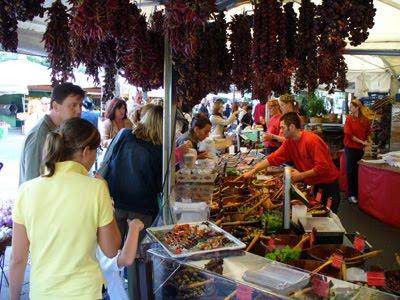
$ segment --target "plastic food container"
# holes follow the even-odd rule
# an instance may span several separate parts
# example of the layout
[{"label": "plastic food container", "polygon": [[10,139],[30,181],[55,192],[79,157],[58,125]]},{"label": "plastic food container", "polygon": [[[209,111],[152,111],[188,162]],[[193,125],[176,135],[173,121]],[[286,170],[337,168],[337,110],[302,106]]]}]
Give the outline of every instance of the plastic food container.
[{"label": "plastic food container", "polygon": [[310,277],[308,273],[303,272],[293,269],[286,267],[282,264],[275,262],[271,262],[266,266],[259,270],[255,271],[246,271],[243,276],[243,278],[245,281],[259,285],[278,293],[285,295],[288,295],[297,290],[304,288],[309,282]]}]

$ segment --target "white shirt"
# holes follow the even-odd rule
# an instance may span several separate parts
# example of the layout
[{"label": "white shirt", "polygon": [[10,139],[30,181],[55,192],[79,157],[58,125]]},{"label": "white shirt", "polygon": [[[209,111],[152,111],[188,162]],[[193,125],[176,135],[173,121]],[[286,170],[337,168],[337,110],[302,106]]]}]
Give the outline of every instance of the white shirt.
[{"label": "white shirt", "polygon": [[228,125],[233,123],[236,119],[236,115],[232,115],[227,119],[226,119],[218,115],[211,115],[210,120],[212,124],[211,132],[211,136],[214,138],[224,138],[224,127]]},{"label": "white shirt", "polygon": [[103,274],[106,280],[106,285],[108,294],[111,300],[130,300],[125,290],[124,281],[121,275],[121,271],[123,270],[123,267],[119,268],[117,263],[117,259],[120,254],[120,249],[117,255],[111,259],[105,256],[103,252],[101,251],[100,247],[97,247],[96,256],[98,260]]}]

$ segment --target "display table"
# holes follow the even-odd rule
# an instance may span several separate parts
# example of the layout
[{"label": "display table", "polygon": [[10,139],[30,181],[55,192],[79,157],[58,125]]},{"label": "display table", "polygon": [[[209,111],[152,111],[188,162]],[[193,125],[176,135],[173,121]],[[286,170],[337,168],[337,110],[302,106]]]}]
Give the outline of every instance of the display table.
[{"label": "display table", "polygon": [[386,164],[374,164],[360,161],[359,166],[359,180],[358,184],[359,196],[359,208],[385,223],[396,227],[400,227],[400,197],[398,191],[400,184],[400,168],[391,167]]}]

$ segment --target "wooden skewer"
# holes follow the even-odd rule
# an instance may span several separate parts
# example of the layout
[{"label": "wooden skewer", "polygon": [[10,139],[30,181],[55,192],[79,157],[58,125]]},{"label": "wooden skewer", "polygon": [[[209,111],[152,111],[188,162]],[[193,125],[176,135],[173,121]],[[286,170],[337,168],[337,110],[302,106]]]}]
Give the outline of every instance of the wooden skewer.
[{"label": "wooden skewer", "polygon": [[252,240],[248,246],[245,251],[247,252],[251,250],[251,249],[255,244],[257,242],[261,235],[261,233],[259,233],[255,235]]},{"label": "wooden skewer", "polygon": [[215,222],[215,225],[219,226],[222,222],[223,220],[223,218],[220,219]]},{"label": "wooden skewer", "polygon": [[260,206],[266,201],[267,201],[267,198],[263,199],[260,201],[255,205],[244,213],[243,218],[247,217],[248,215]]},{"label": "wooden skewer", "polygon": [[206,280],[201,282],[197,282],[186,286],[180,287],[179,288],[180,290],[184,290],[200,287],[212,282],[212,279],[208,279],[210,280]]},{"label": "wooden skewer", "polygon": [[307,288],[300,290],[291,295],[291,298],[295,298],[299,297],[304,294],[312,290],[314,288],[312,287],[307,287]]},{"label": "wooden skewer", "polygon": [[235,289],[233,292],[223,299],[226,300],[230,300],[234,298],[237,292]]},{"label": "wooden skewer", "polygon": [[331,262],[333,262],[331,258],[329,259],[323,264],[311,272],[313,273],[317,273],[321,271],[323,269],[331,264],[333,263]]},{"label": "wooden skewer", "polygon": [[221,226],[234,226],[245,225],[252,224],[255,222],[253,221],[233,221],[235,222],[230,222],[222,223]]},{"label": "wooden skewer", "polygon": [[345,259],[345,262],[350,262],[355,261],[361,259],[367,258],[374,257],[383,252],[383,250],[374,250],[376,251],[371,251],[371,252],[360,255],[354,257],[348,258]]},{"label": "wooden skewer", "polygon": [[305,234],[302,239],[297,243],[299,244],[297,244],[292,248],[302,248],[302,246],[306,241],[310,239],[310,235],[309,234]]},{"label": "wooden skewer", "polygon": [[341,266],[342,279],[345,281],[347,281],[347,267],[345,263],[344,262]]}]

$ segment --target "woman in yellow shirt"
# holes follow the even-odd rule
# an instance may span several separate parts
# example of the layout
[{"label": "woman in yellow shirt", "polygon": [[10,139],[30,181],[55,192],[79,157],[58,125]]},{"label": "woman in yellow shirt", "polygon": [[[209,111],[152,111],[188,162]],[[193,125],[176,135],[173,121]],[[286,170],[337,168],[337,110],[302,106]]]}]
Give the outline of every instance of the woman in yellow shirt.
[{"label": "woman in yellow shirt", "polygon": [[12,255],[10,271],[10,295],[12,300],[19,299],[29,252],[31,261],[30,284],[30,299],[57,299],[86,300],[101,299],[103,279],[96,256],[96,248],[97,242],[107,257],[112,258],[117,254],[121,239],[113,214],[112,204],[106,183],[102,180],[88,177],[88,171],[92,166],[96,157],[96,150],[100,143],[100,135],[96,128],[88,121],[78,118],[72,118],[60,126],[59,132],[50,132],[46,138],[43,160],[47,173],[22,185],[19,190],[13,213],[13,222]]}]

